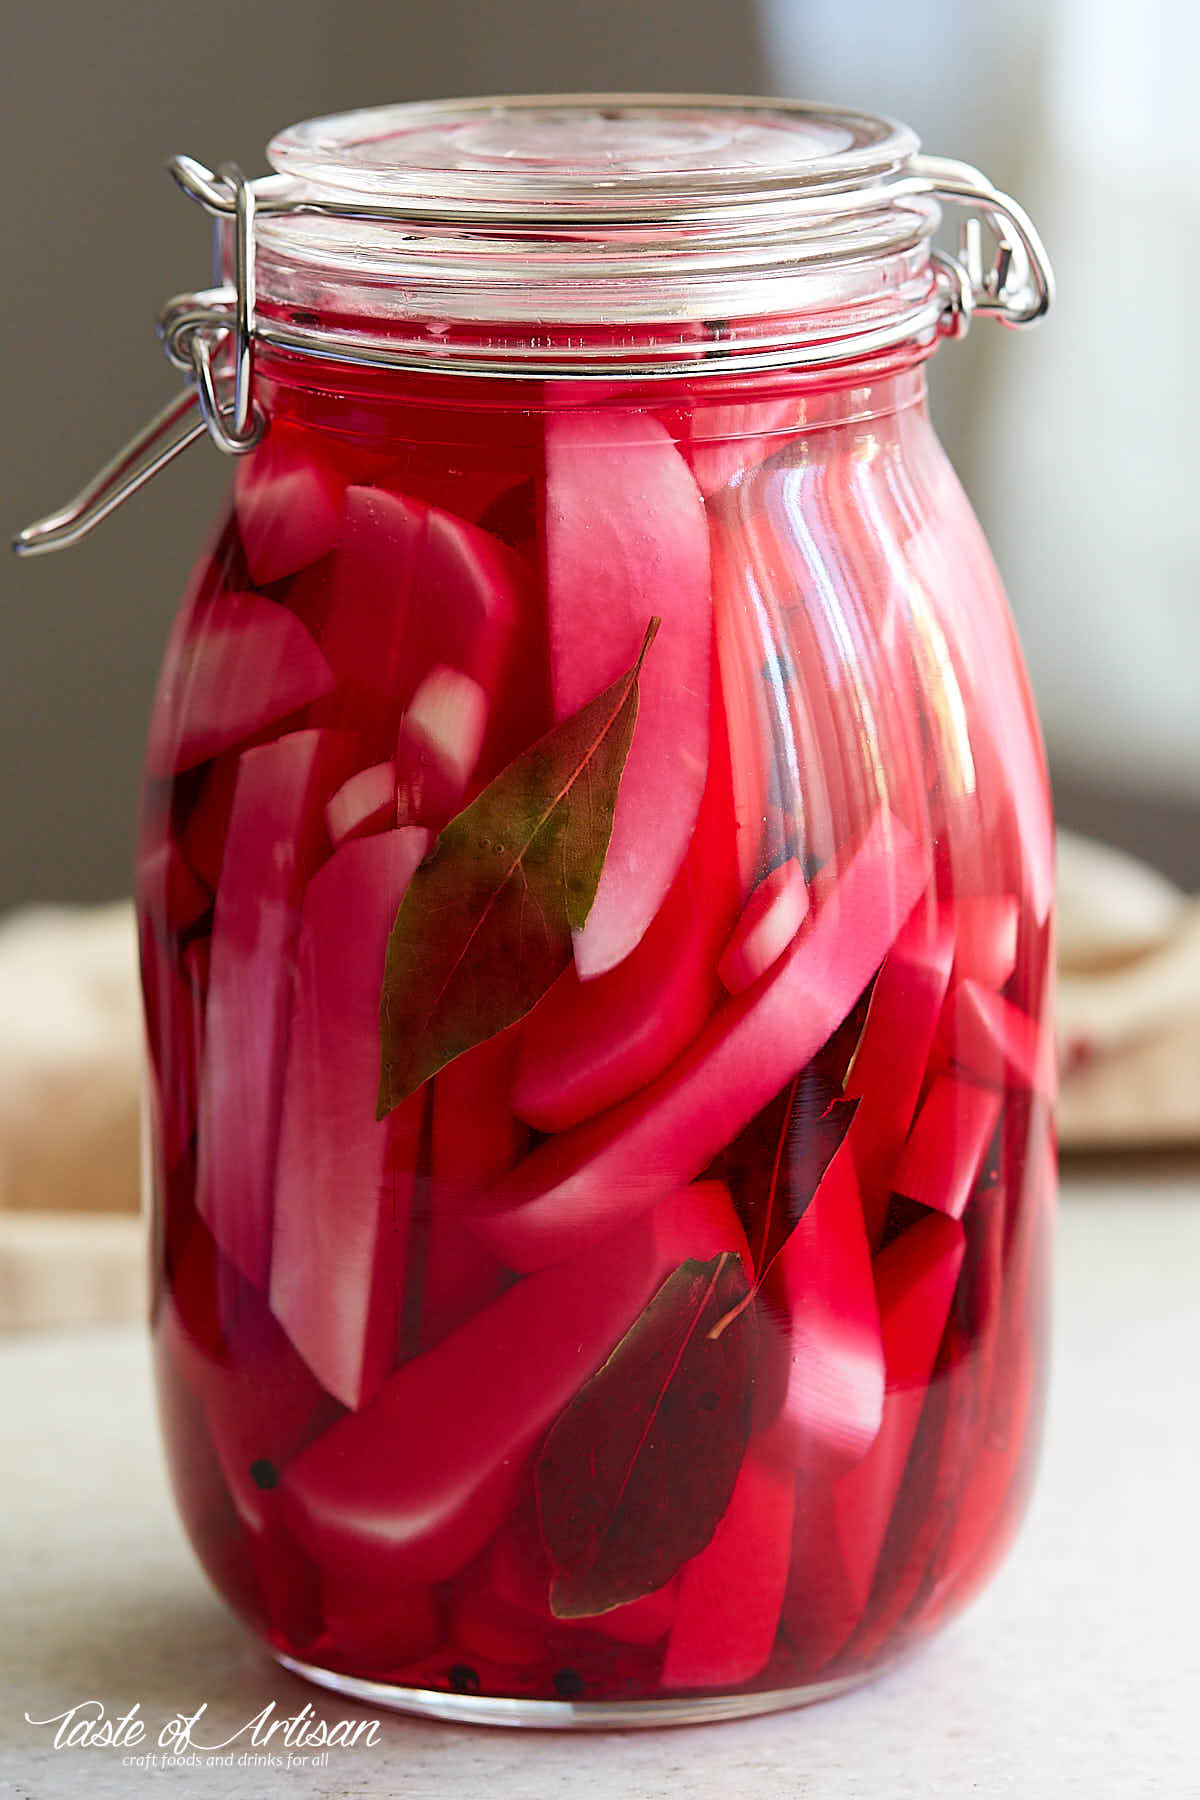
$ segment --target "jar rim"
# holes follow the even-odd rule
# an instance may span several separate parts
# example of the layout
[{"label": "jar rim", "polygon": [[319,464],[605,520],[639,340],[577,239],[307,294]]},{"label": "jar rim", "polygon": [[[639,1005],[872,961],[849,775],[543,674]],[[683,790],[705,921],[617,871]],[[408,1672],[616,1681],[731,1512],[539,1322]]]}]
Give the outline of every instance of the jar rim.
[{"label": "jar rim", "polygon": [[615,225],[771,210],[790,199],[843,193],[899,173],[920,147],[915,131],[889,118],[846,107],[754,96],[615,92],[611,93],[515,95],[400,103],[314,118],[286,128],[268,143],[267,160],[283,179],[317,193],[382,201],[421,218],[510,226],[604,222]]}]

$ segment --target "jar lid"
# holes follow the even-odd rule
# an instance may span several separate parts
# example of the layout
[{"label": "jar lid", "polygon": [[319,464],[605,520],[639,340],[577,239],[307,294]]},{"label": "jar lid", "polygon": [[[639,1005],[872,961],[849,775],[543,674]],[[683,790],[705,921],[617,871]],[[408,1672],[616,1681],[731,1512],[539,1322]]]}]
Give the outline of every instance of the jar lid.
[{"label": "jar lid", "polygon": [[919,147],[915,132],[889,120],[846,109],[750,98],[612,94],[503,97],[387,106],[311,120],[280,132],[268,146],[268,160],[278,172],[317,194],[371,196],[419,216],[506,223],[636,222],[752,207],[772,209],[792,195],[836,192],[898,172]]}]

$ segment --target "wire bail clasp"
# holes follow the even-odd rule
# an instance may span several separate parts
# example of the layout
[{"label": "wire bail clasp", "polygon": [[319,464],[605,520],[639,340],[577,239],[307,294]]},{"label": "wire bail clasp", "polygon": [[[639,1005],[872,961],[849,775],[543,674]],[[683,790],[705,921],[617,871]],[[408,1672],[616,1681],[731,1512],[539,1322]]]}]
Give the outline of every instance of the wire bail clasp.
[{"label": "wire bail clasp", "polygon": [[[957,256],[934,250],[946,295],[946,310],[941,329],[948,338],[962,338],[976,312],[1016,330],[1036,324],[1048,311],[1054,300],[1054,278],[1047,251],[1029,215],[1014,198],[996,188],[978,169],[954,159],[917,154],[910,159],[910,170],[938,200],[963,209]],[[985,253],[985,225],[993,240],[994,251],[990,261]]]},{"label": "wire bail clasp", "polygon": [[[168,360],[192,377],[202,417],[214,442],[225,454],[242,455],[260,441],[266,422],[253,400],[256,290],[255,267],[256,188],[233,162],[222,164],[215,174],[193,158],[176,155],[167,166],[180,188],[217,220],[219,252],[222,227],[231,226],[233,285],[173,299],[164,309],[158,328]],[[217,389],[214,360],[227,354],[232,366],[232,396],[224,405]]]}]

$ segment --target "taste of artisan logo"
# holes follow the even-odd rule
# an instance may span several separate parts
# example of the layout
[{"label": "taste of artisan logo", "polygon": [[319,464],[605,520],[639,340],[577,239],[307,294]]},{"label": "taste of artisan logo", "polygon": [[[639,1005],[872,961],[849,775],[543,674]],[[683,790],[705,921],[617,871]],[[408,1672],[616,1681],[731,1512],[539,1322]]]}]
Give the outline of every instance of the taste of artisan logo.
[{"label": "taste of artisan logo", "polygon": [[[329,1721],[318,1716],[308,1701],[295,1715],[277,1715],[274,1701],[223,1738],[209,1740],[206,1728],[197,1729],[209,1706],[205,1701],[191,1714],[181,1712],[164,1721],[157,1731],[141,1716],[141,1703],[137,1701],[122,1715],[110,1715],[102,1701],[89,1698],[44,1719],[24,1712],[27,1724],[54,1729],[53,1748],[120,1749],[131,1753],[121,1758],[125,1766],[159,1767],[180,1762],[215,1761],[233,1764],[269,1762],[273,1766],[324,1763],[330,1748],[370,1747],[377,1743],[381,1727],[379,1719]],[[235,1757],[231,1746],[251,1746]],[[295,1754],[316,1751],[325,1755]]]}]

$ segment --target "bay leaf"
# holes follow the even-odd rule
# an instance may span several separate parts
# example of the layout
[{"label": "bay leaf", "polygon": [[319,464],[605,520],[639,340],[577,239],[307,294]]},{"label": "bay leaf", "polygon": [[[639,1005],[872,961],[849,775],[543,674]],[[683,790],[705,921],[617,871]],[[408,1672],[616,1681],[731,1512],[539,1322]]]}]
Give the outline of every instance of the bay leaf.
[{"label": "bay leaf", "polygon": [[408,886],[390,934],[380,1003],[381,1073],[377,1117],[383,1117],[445,1064],[524,1017],[566,967],[572,955],[572,932],[586,924],[607,853],[621,778],[637,721],[639,674],[660,622],[651,620],[636,661],[612,685],[511,762],[473,802],[448,823]]},{"label": "bay leaf", "polygon": [[706,1547],[729,1503],[749,1438],[752,1363],[758,1326],[750,1308],[715,1339],[711,1329],[747,1298],[750,1289],[739,1256],[727,1251],[705,1262],[689,1259],[671,1274],[598,1371],[587,1381],[553,1426],[538,1460],[535,1481],[542,1534],[554,1571],[550,1592],[551,1610],[560,1618],[593,1617],[659,1589],[686,1561]]}]

